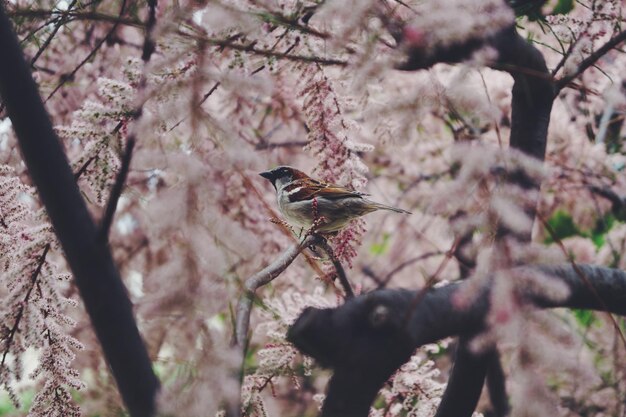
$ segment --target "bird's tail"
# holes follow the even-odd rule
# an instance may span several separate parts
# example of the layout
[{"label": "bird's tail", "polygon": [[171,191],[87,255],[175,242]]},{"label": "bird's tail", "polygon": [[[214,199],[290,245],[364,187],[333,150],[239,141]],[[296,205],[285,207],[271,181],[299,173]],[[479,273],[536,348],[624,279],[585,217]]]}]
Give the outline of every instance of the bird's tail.
[{"label": "bird's tail", "polygon": [[379,203],[373,202],[372,201],[373,206],[377,209],[392,211],[398,213],[408,214],[412,214],[412,213],[406,210],[394,207]]}]

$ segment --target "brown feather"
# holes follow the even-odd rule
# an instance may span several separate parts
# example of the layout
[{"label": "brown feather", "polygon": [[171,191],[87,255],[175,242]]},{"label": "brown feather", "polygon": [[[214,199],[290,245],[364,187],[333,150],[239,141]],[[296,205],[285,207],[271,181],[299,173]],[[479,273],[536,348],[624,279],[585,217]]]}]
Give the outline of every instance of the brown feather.
[{"label": "brown feather", "polygon": [[289,201],[292,202],[310,200],[316,197],[322,197],[332,200],[350,197],[355,197],[362,198],[362,194],[334,184],[325,183],[308,177],[293,181],[293,183],[288,185],[285,189],[289,196]]}]

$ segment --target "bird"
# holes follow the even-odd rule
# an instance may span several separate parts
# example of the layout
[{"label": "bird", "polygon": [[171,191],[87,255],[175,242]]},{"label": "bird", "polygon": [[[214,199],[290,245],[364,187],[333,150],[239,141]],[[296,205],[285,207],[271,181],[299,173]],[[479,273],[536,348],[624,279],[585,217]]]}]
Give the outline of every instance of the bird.
[{"label": "bird", "polygon": [[279,208],[281,213],[292,226],[298,226],[309,230],[318,219],[321,220],[314,231],[319,233],[333,234],[344,228],[351,221],[366,214],[379,210],[386,210],[398,213],[412,214],[405,210],[369,200],[365,194],[334,184],[312,178],[298,169],[288,166],[281,166],[258,174],[271,182],[275,189]]}]

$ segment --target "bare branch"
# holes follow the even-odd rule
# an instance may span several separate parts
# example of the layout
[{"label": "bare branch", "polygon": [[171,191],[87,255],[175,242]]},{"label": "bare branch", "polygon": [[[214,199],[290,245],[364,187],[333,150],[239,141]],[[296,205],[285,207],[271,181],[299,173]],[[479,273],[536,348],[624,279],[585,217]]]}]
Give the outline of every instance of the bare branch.
[{"label": "bare branch", "polygon": [[508,401],[508,396],[506,390],[506,383],[504,371],[498,353],[494,352],[489,359],[489,362],[487,370],[487,385],[489,396],[493,409],[493,413],[494,417],[506,417],[510,411],[510,405]]},{"label": "bare branch", "polygon": [[322,238],[316,242],[316,246],[320,247],[327,255],[330,259],[337,273],[338,278],[344,290],[346,299],[354,298],[354,293],[351,286],[344,269],[340,262],[335,255],[333,250],[326,240]]},{"label": "bare branch", "polygon": [[284,271],[295,259],[303,250],[315,243],[319,239],[317,235],[310,234],[302,241],[290,247],[280,256],[265,268],[246,279],[243,286],[243,292],[239,299],[236,311],[236,321],[233,345],[238,346],[243,349],[247,338],[252,304],[255,297],[257,289],[269,283]]},{"label": "bare branch", "polygon": [[609,188],[594,186],[596,185],[589,185],[588,188],[591,192],[600,196],[608,200],[612,203],[612,212],[617,216],[622,216],[626,207],[626,198],[620,196],[610,189]]}]

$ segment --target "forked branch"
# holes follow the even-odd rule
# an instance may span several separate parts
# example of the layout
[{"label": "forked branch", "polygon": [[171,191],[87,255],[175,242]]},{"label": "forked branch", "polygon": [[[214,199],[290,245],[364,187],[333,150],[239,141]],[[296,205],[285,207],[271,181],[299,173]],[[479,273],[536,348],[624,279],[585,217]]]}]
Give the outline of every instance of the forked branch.
[{"label": "forked branch", "polygon": [[234,337],[232,344],[245,350],[246,342],[249,328],[250,316],[257,289],[271,282],[287,268],[303,250],[315,243],[318,238],[316,234],[308,234],[302,242],[297,243],[290,247],[269,265],[260,271],[246,279],[243,285],[243,290],[238,302],[236,310],[235,329]]},{"label": "forked branch", "polygon": [[[347,301],[342,306],[331,309],[307,308],[288,332],[288,339],[303,352],[334,371],[321,417],[366,417],[379,389],[400,365],[407,361],[416,348],[452,336],[470,338],[484,330],[485,319],[490,307],[491,281],[482,288],[474,303],[464,309],[457,307],[454,302],[456,295],[463,292],[465,283],[457,283],[429,290],[414,307],[415,292],[406,290],[386,290],[376,291]],[[626,272],[620,270],[588,265],[578,266],[587,279],[582,279],[579,272],[569,264],[561,266],[525,267],[515,269],[515,273],[530,275],[535,273],[554,277],[569,289],[569,297],[558,300],[528,286],[520,289],[519,301],[541,308],[561,307],[600,310],[605,309],[612,313],[626,316],[626,305],[622,296],[626,293]],[[407,326],[402,325],[408,310],[410,318]],[[482,365],[479,361],[463,361],[470,365]]]}]

